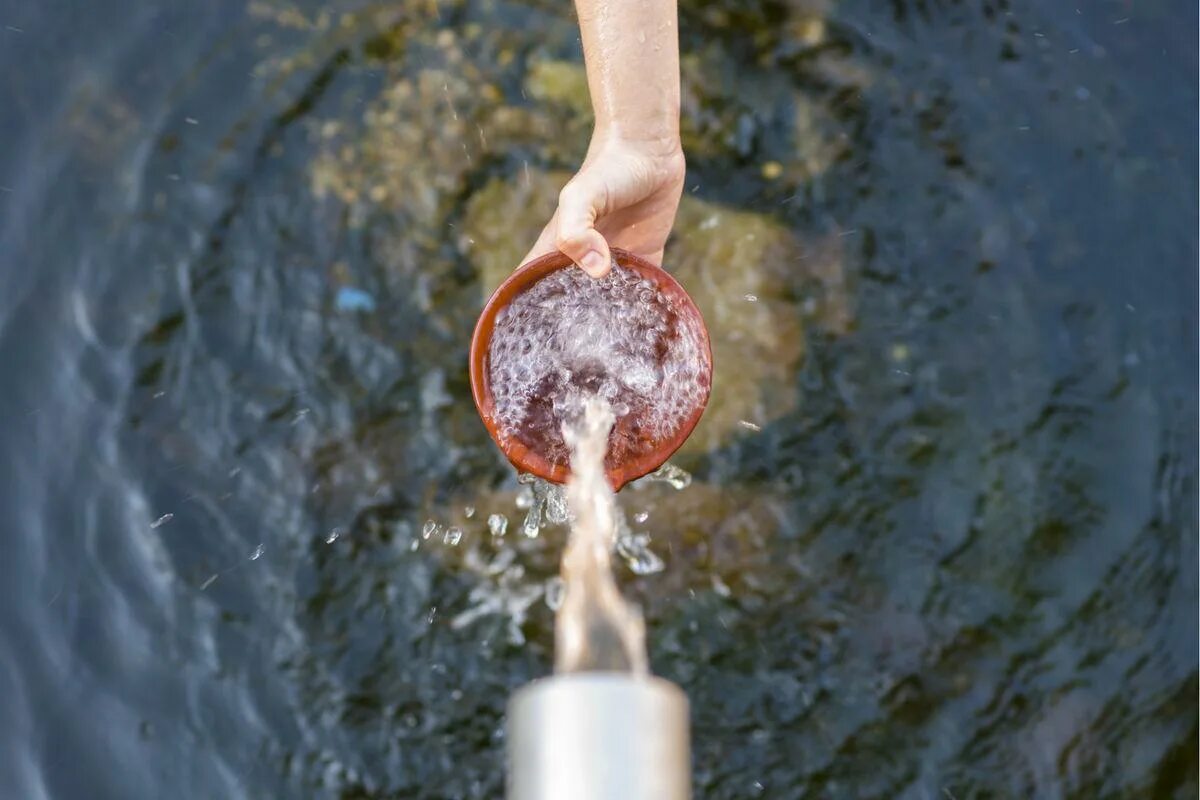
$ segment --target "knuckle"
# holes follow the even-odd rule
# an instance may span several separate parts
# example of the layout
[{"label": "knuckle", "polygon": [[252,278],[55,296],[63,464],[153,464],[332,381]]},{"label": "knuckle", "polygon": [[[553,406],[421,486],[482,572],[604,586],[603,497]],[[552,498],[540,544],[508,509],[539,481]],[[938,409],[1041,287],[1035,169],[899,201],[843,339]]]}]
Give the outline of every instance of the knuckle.
[{"label": "knuckle", "polygon": [[572,205],[582,199],[582,188],[578,183],[571,181],[566,184],[560,191],[558,198],[560,205]]},{"label": "knuckle", "polygon": [[565,252],[569,251],[575,248],[576,243],[576,238],[568,231],[561,230],[556,234],[555,241],[556,247]]}]

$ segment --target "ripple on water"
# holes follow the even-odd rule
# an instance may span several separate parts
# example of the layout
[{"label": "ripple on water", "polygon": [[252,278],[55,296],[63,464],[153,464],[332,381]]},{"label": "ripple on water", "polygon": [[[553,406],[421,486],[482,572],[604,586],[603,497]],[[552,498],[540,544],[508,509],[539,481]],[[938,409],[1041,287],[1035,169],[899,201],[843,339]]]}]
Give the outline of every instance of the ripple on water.
[{"label": "ripple on water", "polygon": [[[477,273],[488,256],[511,268],[534,240],[568,168],[582,157],[592,121],[579,111],[579,55],[573,19],[530,6],[345,5],[269,0],[249,5],[104,1],[86,21],[47,4],[14,5],[0,34],[0,127],[16,132],[0,160],[0,250],[16,268],[0,271],[0,500],[8,520],[0,610],[0,770],[18,797],[427,796],[491,798],[502,792],[502,707],[512,688],[548,670],[561,535],[540,506],[533,539],[519,534],[536,502],[532,486],[515,486],[477,420],[465,382],[466,339],[486,288]],[[1195,5],[1131,7],[1121,24],[1092,7],[962,5],[931,15],[914,3],[754,6],[683,3],[687,195],[667,264],[696,276],[694,296],[721,287],[716,344],[727,430],[700,430],[680,464],[688,470],[621,495],[665,570],[645,576],[622,570],[622,588],[645,609],[653,668],[688,689],[694,713],[698,797],[1195,796],[1196,790],[1195,82],[1160,79],[1194,67]],[[512,525],[501,537],[486,521],[498,513]]]}]

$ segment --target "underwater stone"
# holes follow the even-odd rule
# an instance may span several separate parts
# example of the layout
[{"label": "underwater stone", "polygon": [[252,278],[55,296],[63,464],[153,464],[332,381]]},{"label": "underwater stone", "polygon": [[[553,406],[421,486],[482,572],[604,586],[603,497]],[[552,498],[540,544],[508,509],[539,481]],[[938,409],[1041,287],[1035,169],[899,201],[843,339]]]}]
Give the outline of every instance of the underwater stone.
[{"label": "underwater stone", "polygon": [[525,85],[527,93],[537,100],[557,103],[568,107],[577,114],[591,118],[592,111],[585,69],[582,63],[552,60],[534,62],[530,67],[526,77]]}]

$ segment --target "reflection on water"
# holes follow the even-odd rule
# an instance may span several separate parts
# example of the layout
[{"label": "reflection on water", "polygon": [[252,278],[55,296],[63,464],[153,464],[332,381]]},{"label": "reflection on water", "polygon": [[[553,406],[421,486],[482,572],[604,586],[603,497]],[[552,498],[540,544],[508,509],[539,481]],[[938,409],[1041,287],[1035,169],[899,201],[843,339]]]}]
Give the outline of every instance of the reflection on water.
[{"label": "reflection on water", "polygon": [[[7,797],[496,797],[502,789],[502,707],[511,689],[550,670],[560,530],[519,536],[518,484],[475,417],[466,381],[466,342],[484,294],[528,247],[587,142],[577,36],[565,2],[105,2],[88,7],[0,2],[0,368],[0,498],[7,522],[0,614],[0,793]],[[661,573],[618,577],[645,612],[652,667],[691,695],[697,797],[1189,797],[1197,792],[1195,4],[872,3],[684,2],[684,128],[691,172],[669,260],[713,327],[716,369],[711,410],[681,456],[695,481],[683,492],[658,484],[622,494],[631,527],[665,563]],[[422,539],[427,518],[462,532]]]}]

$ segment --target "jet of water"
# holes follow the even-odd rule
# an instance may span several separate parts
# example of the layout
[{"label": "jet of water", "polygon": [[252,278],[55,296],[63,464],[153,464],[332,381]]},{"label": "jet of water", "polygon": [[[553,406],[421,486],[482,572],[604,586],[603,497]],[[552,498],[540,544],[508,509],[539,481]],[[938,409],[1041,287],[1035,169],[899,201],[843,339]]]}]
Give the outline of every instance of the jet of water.
[{"label": "jet of water", "polygon": [[604,463],[609,437],[615,417],[607,402],[597,396],[586,400],[584,412],[576,421],[564,425],[563,436],[571,451],[571,475],[566,488],[566,497],[573,519],[570,536],[562,561],[561,570],[565,591],[556,619],[556,671],[561,673],[585,671],[630,671],[641,676],[648,673],[643,619],[638,609],[621,597],[611,570],[611,557],[617,538],[618,513],[614,496],[605,476]]}]

